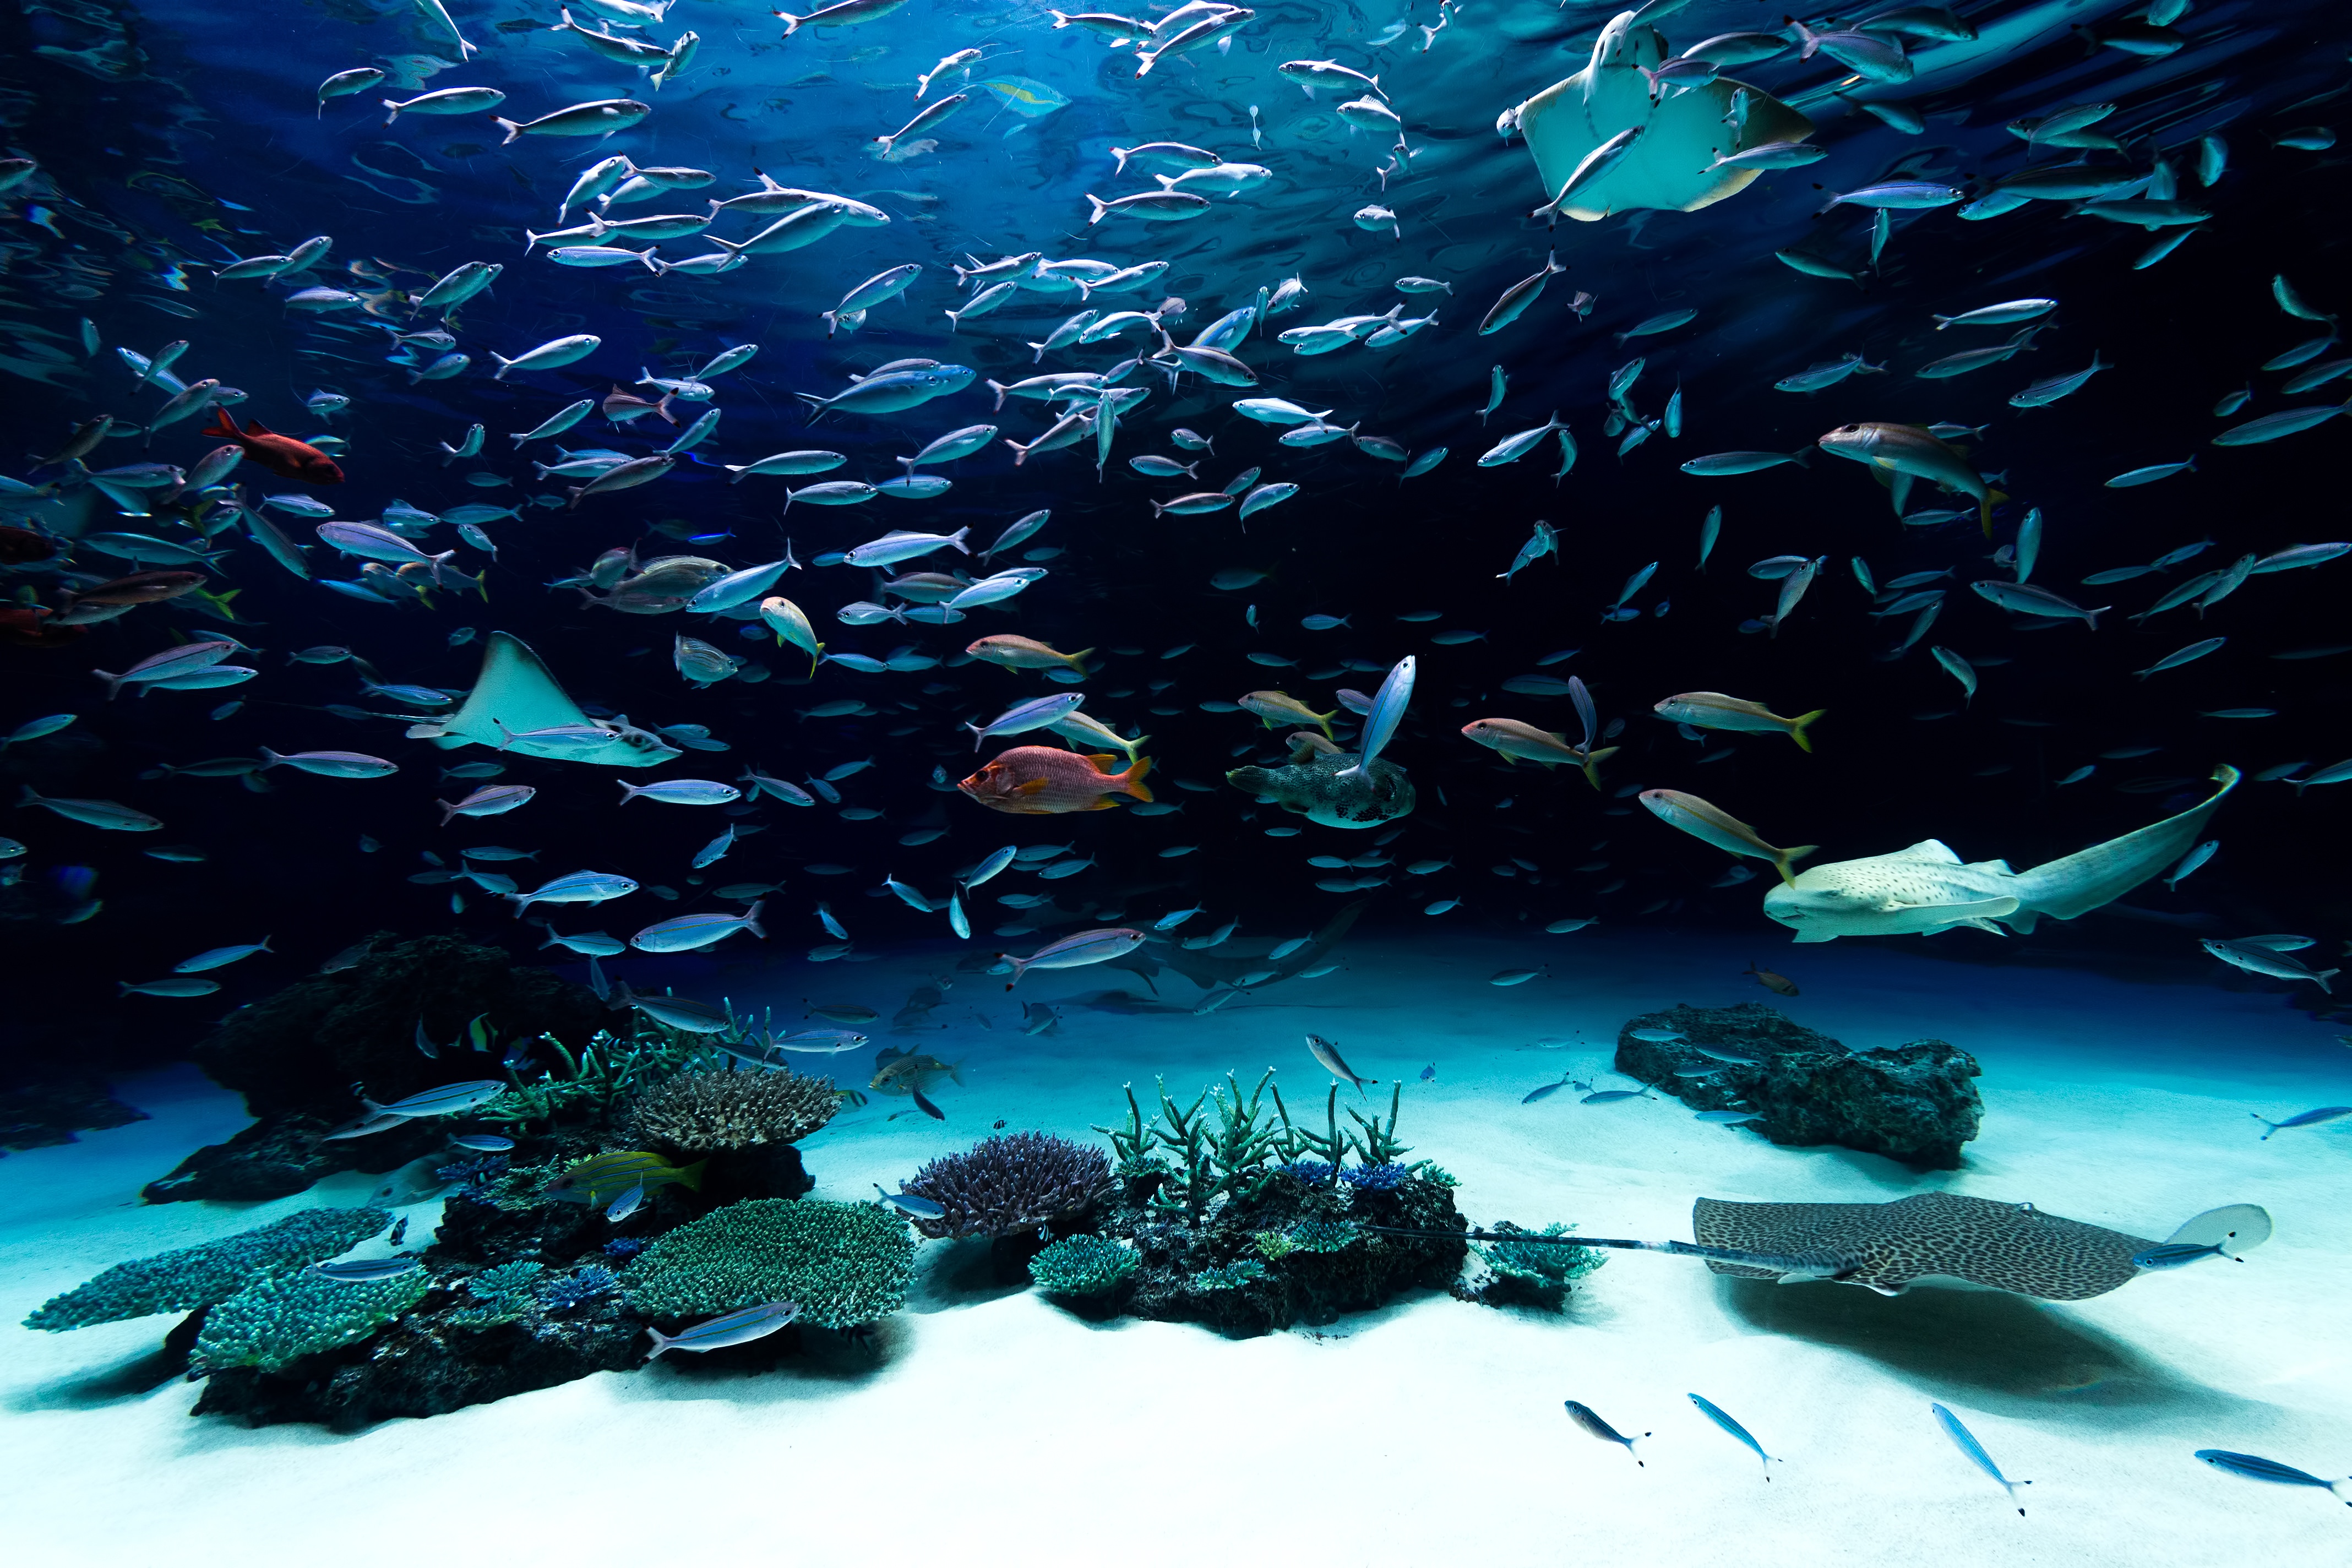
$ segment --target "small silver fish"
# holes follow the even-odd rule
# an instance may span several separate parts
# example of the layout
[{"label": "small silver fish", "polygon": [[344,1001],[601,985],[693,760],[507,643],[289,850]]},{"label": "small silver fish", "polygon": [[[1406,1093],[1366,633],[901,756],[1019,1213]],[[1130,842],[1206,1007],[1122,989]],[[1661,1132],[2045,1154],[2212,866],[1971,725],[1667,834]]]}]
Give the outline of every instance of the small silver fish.
[{"label": "small silver fish", "polygon": [[1313,1058],[1333,1074],[1357,1087],[1361,1096],[1367,1084],[1376,1085],[1381,1080],[1359,1077],[1345,1062],[1334,1044],[1310,1033],[1305,1037]]},{"label": "small silver fish", "polygon": [[[1635,1457],[1637,1465],[1645,1468],[1645,1463],[1634,1453],[1633,1445],[1637,1439],[1620,1433],[1591,1407],[1573,1400],[1566,1400],[1564,1405],[1567,1414],[1580,1427],[1597,1439],[1623,1446]],[[1644,1438],[1652,1435],[1646,1432],[1639,1436]]]}]

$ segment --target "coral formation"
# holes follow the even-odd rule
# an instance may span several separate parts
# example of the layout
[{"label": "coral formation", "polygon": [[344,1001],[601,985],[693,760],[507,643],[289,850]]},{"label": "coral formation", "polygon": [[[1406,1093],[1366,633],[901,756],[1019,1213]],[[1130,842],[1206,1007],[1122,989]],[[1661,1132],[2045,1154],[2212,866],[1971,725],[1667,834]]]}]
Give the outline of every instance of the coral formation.
[{"label": "coral formation", "polygon": [[1118,1310],[1136,1317],[1202,1322],[1231,1334],[1258,1333],[1379,1306],[1404,1289],[1448,1287],[1467,1256],[1463,1241],[1381,1234],[1372,1226],[1451,1232],[1465,1228],[1453,1203],[1453,1178],[1426,1161],[1407,1164],[1396,1132],[1401,1085],[1385,1116],[1349,1110],[1344,1126],[1335,1088],[1328,1093],[1320,1127],[1293,1119],[1268,1073],[1244,1092],[1233,1074],[1183,1106],[1160,1087],[1158,1114],[1147,1121],[1130,1088],[1127,1125],[1103,1128],[1117,1154],[1114,1189],[1089,1223],[1104,1239],[1129,1243],[1136,1266],[1116,1298]]},{"label": "coral formation", "polygon": [[490,1268],[467,1279],[463,1287],[471,1303],[450,1312],[448,1321],[468,1327],[491,1327],[520,1319],[537,1304],[536,1288],[546,1268],[536,1261],[519,1261]]},{"label": "coral formation", "polygon": [[898,1310],[912,1277],[914,1243],[901,1216],[877,1205],[856,1205],[817,1200],[751,1199],[729,1205],[664,1234],[626,1267],[623,1278],[627,1305],[656,1320],[708,1317],[771,1300],[793,1300],[801,1305],[800,1321],[834,1330],[870,1323]]},{"label": "coral formation", "polygon": [[1090,1234],[1079,1234],[1055,1242],[1029,1259],[1028,1268],[1038,1288],[1050,1294],[1083,1298],[1098,1297],[1115,1289],[1135,1272],[1140,1261],[1134,1250]]},{"label": "coral formation", "polygon": [[692,1152],[734,1150],[772,1143],[795,1143],[820,1130],[834,1117],[841,1103],[832,1081],[781,1069],[760,1071],[689,1071],[672,1076],[641,1093],[629,1109],[628,1132],[635,1140]]},{"label": "coral formation", "polygon": [[[1974,1057],[1942,1040],[1929,1039],[1859,1054],[1833,1038],[1797,1025],[1769,1005],[1750,1003],[1707,1010],[1685,1005],[1630,1019],[1621,1029],[1614,1059],[1617,1070],[1664,1089],[1696,1110],[1753,1110],[1753,1126],[1773,1143],[1790,1146],[1830,1144],[1879,1153],[1923,1169],[1958,1169],[1962,1144],[1978,1135],[1982,1102],[1972,1081],[1981,1071]],[[1706,1056],[1700,1047],[1728,1048],[1742,1059],[1727,1061]],[[1638,1040],[1634,1029],[1679,1035],[1672,1040]]]},{"label": "coral formation", "polygon": [[[1504,1240],[1476,1244],[1472,1251],[1486,1271],[1482,1279],[1457,1288],[1456,1296],[1492,1306],[1528,1306],[1552,1311],[1561,1310],[1574,1281],[1599,1268],[1606,1259],[1596,1248]],[[1485,1228],[1503,1236],[1535,1235],[1549,1237],[1566,1236],[1572,1227],[1555,1223],[1532,1233],[1506,1220]]]},{"label": "coral formation", "polygon": [[416,1304],[431,1288],[431,1277],[421,1269],[383,1279],[353,1283],[330,1279],[306,1269],[265,1275],[207,1310],[190,1361],[193,1373],[243,1366],[275,1373],[301,1357],[351,1344],[372,1336],[381,1326]]},{"label": "coral formation", "polygon": [[[323,1175],[348,1169],[385,1171],[428,1153],[446,1130],[428,1120],[364,1138],[320,1142],[320,1134],[355,1113],[354,1082],[385,1103],[456,1079],[495,1076],[501,1057],[479,1048],[495,1037],[517,1043],[507,1059],[522,1063],[532,1037],[587,1040],[611,1016],[592,993],[541,968],[518,963],[502,949],[441,935],[400,942],[380,932],[371,951],[350,968],[306,978],[229,1015],[194,1049],[197,1061],[217,1082],[240,1093],[257,1123],[225,1143],[199,1149],[144,1191],[150,1202],[210,1198],[266,1199],[298,1194]],[[419,1039],[446,1042],[436,1059],[419,1049]]]},{"label": "coral formation", "polygon": [[1110,1164],[1099,1150],[1050,1134],[1027,1131],[991,1137],[971,1150],[932,1160],[902,1187],[906,1193],[935,1201],[947,1212],[938,1218],[915,1217],[915,1228],[932,1239],[1000,1236],[1070,1220],[1081,1215],[1110,1183]]},{"label": "coral formation", "polygon": [[186,1312],[225,1301],[256,1281],[254,1277],[291,1270],[333,1257],[382,1232],[394,1222],[391,1213],[375,1208],[322,1208],[300,1212],[275,1222],[215,1241],[114,1265],[78,1288],[50,1300],[26,1320],[25,1327],[56,1331],[166,1312]]}]

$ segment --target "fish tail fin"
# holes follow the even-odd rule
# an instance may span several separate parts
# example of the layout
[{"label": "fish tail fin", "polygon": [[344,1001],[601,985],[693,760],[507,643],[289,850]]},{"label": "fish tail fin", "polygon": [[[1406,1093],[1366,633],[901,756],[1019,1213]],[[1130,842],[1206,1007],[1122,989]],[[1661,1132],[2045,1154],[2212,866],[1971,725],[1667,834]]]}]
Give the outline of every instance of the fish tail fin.
[{"label": "fish tail fin", "polygon": [[1774,858],[1774,864],[1785,885],[1793,887],[1794,876],[1790,868],[1795,861],[1818,850],[1819,845],[1806,845],[1788,847]]},{"label": "fish tail fin", "polygon": [[2315,972],[2313,976],[2324,993],[2332,994],[2332,988],[2327,984],[2328,978],[2343,972],[2339,969],[2332,968],[2325,971]]},{"label": "fish tail fin", "polygon": [[494,122],[505,130],[506,134],[501,145],[510,143],[521,134],[522,127],[519,122],[501,117],[494,117]]},{"label": "fish tail fin", "polygon": [[705,1158],[687,1166],[677,1168],[675,1174],[677,1181],[690,1189],[698,1192],[701,1187],[704,1173],[709,1161]]},{"label": "fish tail fin", "polygon": [[625,805],[634,799],[642,791],[624,781],[615,781],[624,792],[620,804]]},{"label": "fish tail fin", "polygon": [[764,940],[767,934],[758,921],[765,900],[755,900],[740,921],[741,928]]},{"label": "fish tail fin", "polygon": [[1800,716],[1793,721],[1790,733],[1791,738],[1802,751],[1810,753],[1814,750],[1806,733],[1807,729],[1826,713],[1826,710],[1817,710]]},{"label": "fish tail fin", "polygon": [[772,14],[785,23],[785,29],[782,36],[788,38],[795,34],[806,18],[779,11],[772,11]]},{"label": "fish tail fin", "polygon": [[2006,493],[1988,488],[1983,498],[1979,500],[1979,513],[1980,524],[1985,537],[1990,539],[1990,510],[1993,504],[2010,500]]},{"label": "fish tail fin", "polygon": [[[1098,224],[1107,213],[1108,205],[1097,196],[1087,194],[1086,198],[1091,205],[1092,215],[1089,219],[1089,226]],[[1149,69],[1148,63],[1144,68]]]},{"label": "fish tail fin", "polygon": [[1152,760],[1146,756],[1138,756],[1133,759],[1123,776],[1126,792],[1129,796],[1143,803],[1152,803],[1155,798],[1152,791],[1141,782],[1151,770]]},{"label": "fish tail fin", "polygon": [[1810,468],[1810,460],[1815,448],[1805,447],[1789,453],[1790,460],[1800,466]]},{"label": "fish tail fin", "polygon": [[2084,612],[2086,623],[2092,630],[2096,631],[2096,616],[2108,612],[2113,606],[2103,606],[2094,610],[2089,610]]},{"label": "fish tail fin", "polygon": [[1064,657],[1069,667],[1082,673],[1087,672],[1088,668],[1087,661],[1096,653],[1097,649],[1089,647]]},{"label": "fish tail fin", "polygon": [[452,803],[437,800],[434,803],[442,809],[443,815],[440,826],[446,827],[456,815],[456,807]]},{"label": "fish tail fin", "polygon": [[212,420],[198,432],[202,437],[214,437],[237,438],[240,435],[234,422],[224,409],[216,404],[212,410]]},{"label": "fish tail fin", "polygon": [[666,1335],[657,1330],[648,1327],[646,1331],[655,1346],[646,1358],[647,1363],[656,1358],[676,1343],[676,1336]]},{"label": "fish tail fin", "polygon": [[[383,100],[379,102],[389,111],[385,122],[387,126],[394,122],[403,105],[394,100]],[[323,110],[323,104],[321,104],[319,118],[322,118]]]}]

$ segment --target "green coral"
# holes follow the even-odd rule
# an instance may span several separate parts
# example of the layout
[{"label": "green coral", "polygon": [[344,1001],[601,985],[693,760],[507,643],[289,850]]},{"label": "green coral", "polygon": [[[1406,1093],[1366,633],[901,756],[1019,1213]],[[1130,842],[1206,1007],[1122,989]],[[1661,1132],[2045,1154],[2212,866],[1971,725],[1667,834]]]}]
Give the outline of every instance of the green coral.
[{"label": "green coral", "polygon": [[[1591,1273],[1606,1261],[1600,1249],[1544,1242],[1505,1240],[1475,1244],[1473,1250],[1494,1276],[1477,1296],[1489,1305],[1528,1305],[1558,1311],[1565,1302],[1571,1282]],[[1549,1225],[1540,1232],[1530,1232],[1504,1220],[1488,1228],[1501,1236],[1566,1237],[1573,1227],[1559,1224]]]},{"label": "green coral", "polygon": [[1358,1240],[1361,1233],[1354,1224],[1345,1221],[1307,1220],[1293,1225],[1287,1233],[1287,1237],[1299,1251],[1324,1254],[1339,1252]]},{"label": "green coral", "polygon": [[1282,1232],[1270,1230],[1255,1233],[1252,1239],[1262,1257],[1269,1261],[1276,1260],[1296,1249],[1297,1246],[1291,1237]]},{"label": "green coral", "polygon": [[473,1113],[478,1119],[507,1127],[551,1122],[573,1111],[583,1110],[601,1118],[640,1091],[688,1069],[718,1070],[728,1061],[705,1037],[687,1034],[646,1021],[626,1037],[599,1030],[576,1055],[551,1033],[538,1037],[562,1058],[562,1068],[547,1068],[528,1082],[509,1069],[510,1088]]},{"label": "green coral", "polygon": [[1204,1292],[1238,1289],[1253,1281],[1264,1279],[1267,1272],[1265,1264],[1255,1258],[1243,1258],[1231,1264],[1201,1271],[1192,1275],[1190,1279],[1191,1288]]},{"label": "green coral", "polygon": [[535,1289],[545,1268],[535,1261],[524,1261],[498,1266],[477,1274],[465,1281],[464,1288],[473,1303],[450,1313],[450,1321],[470,1327],[489,1327],[519,1320],[535,1306]]},{"label": "green coral", "polygon": [[913,1274],[914,1241],[902,1217],[877,1205],[812,1200],[751,1199],[730,1205],[661,1236],[625,1270],[624,1282],[630,1307],[654,1317],[701,1317],[781,1300],[800,1304],[799,1321],[836,1330],[874,1321],[899,1309]]},{"label": "green coral", "polygon": [[299,1268],[339,1255],[390,1226],[394,1215],[378,1208],[318,1208],[300,1212],[268,1225],[212,1242],[118,1264],[74,1289],[51,1299],[24,1321],[26,1328],[55,1331],[166,1312],[184,1312],[223,1302],[255,1282],[255,1275]]},{"label": "green coral", "polygon": [[1036,1254],[1029,1262],[1030,1275],[1040,1289],[1050,1294],[1078,1297],[1101,1295],[1114,1289],[1140,1266],[1138,1255],[1129,1248],[1094,1235],[1076,1235],[1055,1242]]},{"label": "green coral", "polygon": [[191,1369],[204,1373],[243,1365],[275,1373],[300,1357],[360,1342],[373,1334],[380,1326],[413,1306],[431,1289],[431,1277],[422,1268],[381,1280],[354,1283],[337,1281],[307,1270],[268,1274],[211,1308],[198,1335],[191,1360]]}]

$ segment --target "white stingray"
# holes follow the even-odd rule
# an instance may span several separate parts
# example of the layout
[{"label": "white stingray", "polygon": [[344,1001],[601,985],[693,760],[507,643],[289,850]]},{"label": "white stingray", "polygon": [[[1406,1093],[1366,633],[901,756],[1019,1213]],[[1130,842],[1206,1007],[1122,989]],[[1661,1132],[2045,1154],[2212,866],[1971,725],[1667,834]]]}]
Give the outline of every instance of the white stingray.
[{"label": "white stingray", "polygon": [[519,754],[551,760],[625,767],[653,766],[683,753],[656,735],[628,726],[625,718],[601,725],[614,733],[612,741],[593,747],[562,746],[510,738],[529,731],[596,725],[567,695],[535,652],[513,635],[494,630],[487,638],[483,662],[476,684],[458,709],[445,718],[420,721],[408,731],[409,737],[429,739],[443,749],[479,743]]},{"label": "white stingray", "polygon": [[[1581,221],[1596,221],[1611,213],[1640,208],[1693,211],[1735,195],[1758,177],[1759,171],[1710,168],[1722,156],[1769,142],[1801,141],[1814,130],[1808,117],[1759,89],[1726,78],[1656,100],[1640,68],[1655,68],[1671,57],[1666,40],[1654,27],[1637,25],[1630,10],[1618,16],[1601,32],[1588,67],[1506,112],[1503,124],[1517,124],[1537,163],[1547,199],[1557,195],[1588,153],[1627,129],[1641,126],[1644,133],[1621,163],[1578,192],[1562,212]],[[1744,93],[1745,112],[1734,125],[1735,93]]]}]

